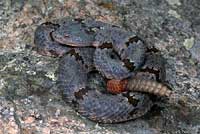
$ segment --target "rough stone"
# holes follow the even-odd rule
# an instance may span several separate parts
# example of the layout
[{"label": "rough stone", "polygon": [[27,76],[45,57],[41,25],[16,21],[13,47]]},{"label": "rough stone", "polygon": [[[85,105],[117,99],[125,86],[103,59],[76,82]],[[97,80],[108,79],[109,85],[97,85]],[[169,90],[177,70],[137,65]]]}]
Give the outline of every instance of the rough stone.
[{"label": "rough stone", "polygon": [[[142,0],[104,0],[100,1],[96,0],[83,0],[79,1],[69,0],[31,1],[18,0],[16,1],[10,0],[0,1],[0,99],[0,133],[16,134],[21,133],[42,133],[46,134],[53,133],[96,133],[100,134],[107,133],[113,134],[122,133],[141,133],[150,134],[155,133],[196,134],[200,134],[200,70],[199,57],[200,13],[200,0]],[[148,114],[143,118],[119,124],[97,124],[79,116],[76,112],[63,102],[58,92],[56,85],[56,72],[58,59],[42,56],[36,53],[34,49],[33,37],[36,26],[44,22],[54,19],[68,16],[86,18],[89,16],[101,21],[108,23],[120,25],[126,29],[135,32],[149,47],[155,47],[160,50],[168,62],[167,71],[168,82],[179,96],[174,103],[166,99],[160,99]],[[190,39],[195,40],[189,45],[183,45],[186,39]]]}]

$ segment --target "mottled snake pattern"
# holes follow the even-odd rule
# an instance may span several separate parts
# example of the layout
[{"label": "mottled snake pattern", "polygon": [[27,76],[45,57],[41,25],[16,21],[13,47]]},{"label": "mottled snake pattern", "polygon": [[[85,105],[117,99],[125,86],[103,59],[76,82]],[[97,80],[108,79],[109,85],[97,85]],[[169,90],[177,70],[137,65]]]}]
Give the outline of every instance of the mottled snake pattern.
[{"label": "mottled snake pattern", "polygon": [[137,36],[131,32],[125,30],[121,27],[90,19],[78,19],[64,18],[62,19],[54,20],[51,22],[45,22],[37,27],[35,33],[34,42],[38,53],[47,56],[60,57],[58,72],[58,87],[62,93],[63,99],[74,107],[78,113],[94,121],[102,123],[115,123],[127,121],[141,117],[149,111],[153,104],[148,94],[153,94],[161,96],[171,96],[171,91],[165,84],[165,60],[158,50],[147,47],[143,41]]}]

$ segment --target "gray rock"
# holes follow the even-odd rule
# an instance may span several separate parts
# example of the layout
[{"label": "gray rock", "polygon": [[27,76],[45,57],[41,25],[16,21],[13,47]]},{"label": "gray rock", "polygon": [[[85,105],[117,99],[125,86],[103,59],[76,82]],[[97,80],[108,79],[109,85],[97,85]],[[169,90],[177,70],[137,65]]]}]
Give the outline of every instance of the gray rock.
[{"label": "gray rock", "polygon": [[[19,133],[78,133],[82,132],[87,133],[109,133],[113,134],[122,133],[146,133],[150,134],[154,133],[193,134],[200,134],[200,82],[200,66],[199,61],[200,43],[199,39],[200,31],[200,0],[194,0],[190,1],[186,0],[116,0],[111,1],[107,0],[100,2],[98,0],[90,1],[86,0],[78,1],[71,0],[65,1],[49,1],[41,2],[19,0],[15,1],[7,0],[9,1],[0,1],[0,97],[0,124],[2,124],[2,129],[0,129],[0,133],[10,132],[14,134]],[[167,75],[169,84],[173,87],[173,89],[179,96],[172,102],[166,99],[156,100],[156,106],[145,116],[141,119],[119,124],[99,125],[79,116],[76,112],[63,102],[55,85],[56,77],[57,59],[41,56],[34,51],[33,37],[36,26],[47,20],[63,17],[64,16],[76,16],[85,18],[90,16],[106,22],[118,24],[126,29],[135,32],[149,47],[155,47],[160,50],[168,62],[167,67]],[[184,40],[194,37],[194,44],[185,49]]]},{"label": "gray rock", "polygon": [[191,49],[190,50],[192,57],[192,58],[196,59],[200,64],[200,40],[199,40],[195,41],[195,42]]}]

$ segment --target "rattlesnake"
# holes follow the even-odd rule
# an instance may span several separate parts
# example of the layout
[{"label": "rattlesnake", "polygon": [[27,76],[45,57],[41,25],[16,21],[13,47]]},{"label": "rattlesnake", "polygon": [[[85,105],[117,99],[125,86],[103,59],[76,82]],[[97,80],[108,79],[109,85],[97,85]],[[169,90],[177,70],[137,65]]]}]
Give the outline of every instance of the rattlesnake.
[{"label": "rattlesnake", "polygon": [[49,56],[60,57],[58,72],[58,88],[62,91],[63,99],[70,104],[82,115],[94,121],[104,123],[114,123],[121,122],[137,118],[142,116],[152,107],[153,103],[148,94],[141,92],[147,92],[163,96],[170,96],[171,92],[168,87],[161,83],[165,83],[165,60],[157,50],[147,47],[141,39],[131,32],[125,30],[117,26],[90,19],[83,20],[79,19],[64,18],[50,22],[46,22],[38,26],[35,32],[35,36],[34,40],[38,53]]}]

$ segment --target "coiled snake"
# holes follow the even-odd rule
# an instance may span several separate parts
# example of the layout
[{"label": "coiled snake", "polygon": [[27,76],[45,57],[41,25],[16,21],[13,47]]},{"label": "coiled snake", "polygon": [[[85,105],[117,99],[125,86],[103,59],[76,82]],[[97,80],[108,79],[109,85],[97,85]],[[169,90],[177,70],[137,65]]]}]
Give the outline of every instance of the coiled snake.
[{"label": "coiled snake", "polygon": [[50,56],[60,57],[58,72],[58,87],[62,92],[64,100],[73,105],[80,114],[94,121],[104,123],[114,123],[126,121],[140,117],[149,111],[153,104],[148,94],[143,92],[146,92],[162,96],[170,96],[171,92],[168,87],[162,84],[165,80],[165,61],[157,50],[148,48],[136,35],[117,26],[90,19],[85,20],[79,19],[64,18],[50,22],[44,23],[37,27],[34,40],[38,53]]}]

